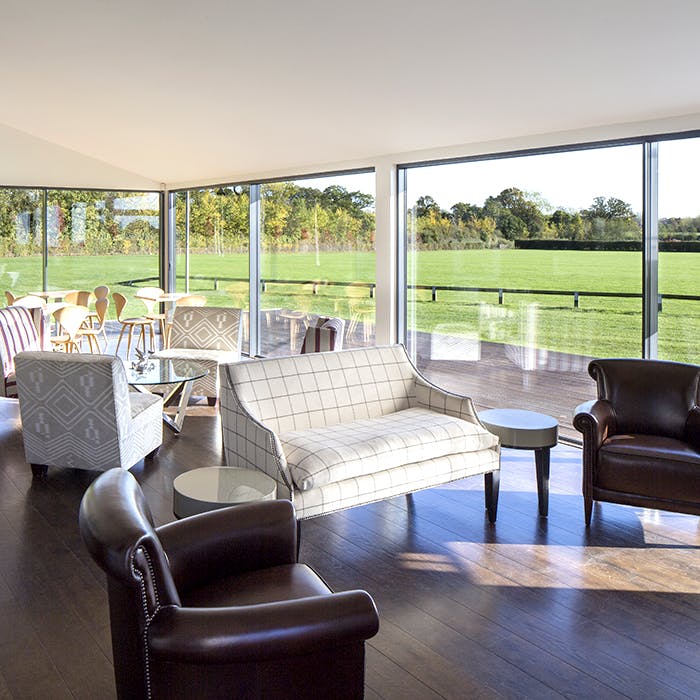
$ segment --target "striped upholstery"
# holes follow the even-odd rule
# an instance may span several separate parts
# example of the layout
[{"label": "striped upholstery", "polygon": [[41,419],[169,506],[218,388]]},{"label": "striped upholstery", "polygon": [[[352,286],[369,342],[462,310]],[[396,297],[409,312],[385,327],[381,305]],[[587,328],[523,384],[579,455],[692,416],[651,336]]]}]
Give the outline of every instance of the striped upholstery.
[{"label": "striped upholstery", "polygon": [[155,358],[184,359],[191,360],[201,364],[210,371],[207,375],[193,382],[192,392],[193,396],[219,397],[219,364],[237,362],[240,358],[241,340],[242,336],[241,309],[234,308],[203,307],[176,307],[170,334],[170,347],[155,354]]},{"label": "striped upholstery", "polygon": [[[221,366],[221,410],[224,447],[227,465],[261,469],[277,481],[279,497],[291,499],[302,519],[499,469],[499,445],[479,422],[470,398],[448,393],[428,383],[412,366],[402,346],[385,346],[268,359]],[[433,442],[425,431],[400,460],[392,453],[393,463],[376,453],[384,429],[391,444],[388,453],[403,439],[394,430],[403,418],[395,413],[404,414],[403,432],[417,420],[427,428],[428,412],[448,416],[468,423],[453,433],[447,450],[438,438],[456,427],[449,421],[432,421]],[[321,458],[331,460],[334,448],[342,452],[330,473],[304,484],[303,474],[293,472],[305,455],[296,439],[303,434],[308,449],[313,441],[319,454],[324,447],[329,449]],[[352,433],[342,429],[347,426],[369,430],[352,443]],[[371,463],[368,471],[361,463],[364,454]],[[342,463],[345,458],[356,463],[346,467]],[[301,491],[294,477],[307,488]]]},{"label": "striped upholstery", "polygon": [[9,397],[17,397],[14,357],[17,353],[26,350],[40,350],[40,344],[36,326],[32,314],[32,309],[16,306],[9,307],[0,309],[0,353],[3,369],[2,396]]},{"label": "striped upholstery", "polygon": [[162,398],[153,395],[130,392],[123,363],[116,356],[43,352],[21,352],[16,357],[17,383],[27,463],[95,470],[104,470],[115,467],[130,468],[162,443]]},{"label": "striped upholstery", "polygon": [[342,349],[345,325],[345,320],[338,318],[328,318],[320,317],[314,327],[307,328],[301,350],[301,354],[313,352],[335,351]]}]

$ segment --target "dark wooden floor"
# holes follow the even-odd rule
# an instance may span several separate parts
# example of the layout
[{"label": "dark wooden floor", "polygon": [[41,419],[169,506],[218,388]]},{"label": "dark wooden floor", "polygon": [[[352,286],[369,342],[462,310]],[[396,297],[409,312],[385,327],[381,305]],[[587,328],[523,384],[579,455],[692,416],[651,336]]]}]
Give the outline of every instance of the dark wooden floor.
[{"label": "dark wooden floor", "polygon": [[[309,521],[302,526],[301,559],[315,567],[335,589],[365,588],[373,595],[381,615],[380,633],[367,644],[366,697],[411,699],[448,698],[695,698],[700,697],[700,518],[604,504],[596,507],[590,533],[584,529],[580,487],[580,451],[562,445],[553,451],[550,518],[538,519],[532,454],[504,450],[502,488],[497,525],[489,526],[484,515],[482,481],[479,477],[417,494],[410,500],[400,498]],[[77,531],[77,509],[82,495],[95,473],[50,468],[47,481],[34,481],[24,461],[16,403],[0,399],[0,698],[114,698],[105,581],[84,550]],[[193,467],[221,463],[219,425],[214,408],[191,406],[180,437],[167,431],[165,443],[153,465],[134,467],[158,522],[171,521],[172,479],[178,474]]]}]

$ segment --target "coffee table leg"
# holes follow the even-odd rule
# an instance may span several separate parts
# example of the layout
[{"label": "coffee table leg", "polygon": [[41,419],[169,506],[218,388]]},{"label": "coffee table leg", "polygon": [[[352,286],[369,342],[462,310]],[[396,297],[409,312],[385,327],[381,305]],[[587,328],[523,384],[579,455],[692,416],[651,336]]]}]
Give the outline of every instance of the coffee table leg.
[{"label": "coffee table leg", "polygon": [[535,448],[536,477],[537,479],[538,501],[539,511],[540,516],[548,516],[549,487],[550,465],[550,447]]},{"label": "coffee table leg", "polygon": [[163,419],[166,424],[177,433],[180,433],[182,428],[190,396],[191,396],[193,382],[189,380],[183,382],[177,410],[174,419],[164,412],[163,415]]}]

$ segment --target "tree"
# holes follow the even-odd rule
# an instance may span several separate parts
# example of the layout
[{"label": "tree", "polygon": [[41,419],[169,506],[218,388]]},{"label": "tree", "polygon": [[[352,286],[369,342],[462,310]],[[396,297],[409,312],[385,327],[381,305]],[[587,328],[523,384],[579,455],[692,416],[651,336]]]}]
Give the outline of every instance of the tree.
[{"label": "tree", "polygon": [[430,196],[424,195],[417,199],[415,207],[416,217],[420,218],[428,216],[432,214],[440,216],[442,212],[437,202]]}]

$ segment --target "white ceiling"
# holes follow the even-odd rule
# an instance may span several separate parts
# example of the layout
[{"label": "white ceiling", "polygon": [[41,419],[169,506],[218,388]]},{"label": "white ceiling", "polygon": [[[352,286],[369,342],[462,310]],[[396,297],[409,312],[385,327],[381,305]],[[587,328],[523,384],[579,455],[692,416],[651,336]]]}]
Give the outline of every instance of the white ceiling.
[{"label": "white ceiling", "polygon": [[[370,162],[376,156],[601,126],[695,115],[700,129],[700,41],[700,3],[695,0],[529,0],[355,0],[341,3],[317,0],[256,1],[218,0],[196,3],[189,0],[3,0],[0,27],[0,124],[156,183],[232,181],[263,173],[298,172],[327,164]],[[4,175],[0,137],[0,178]],[[43,184],[40,172],[33,184]]]}]

